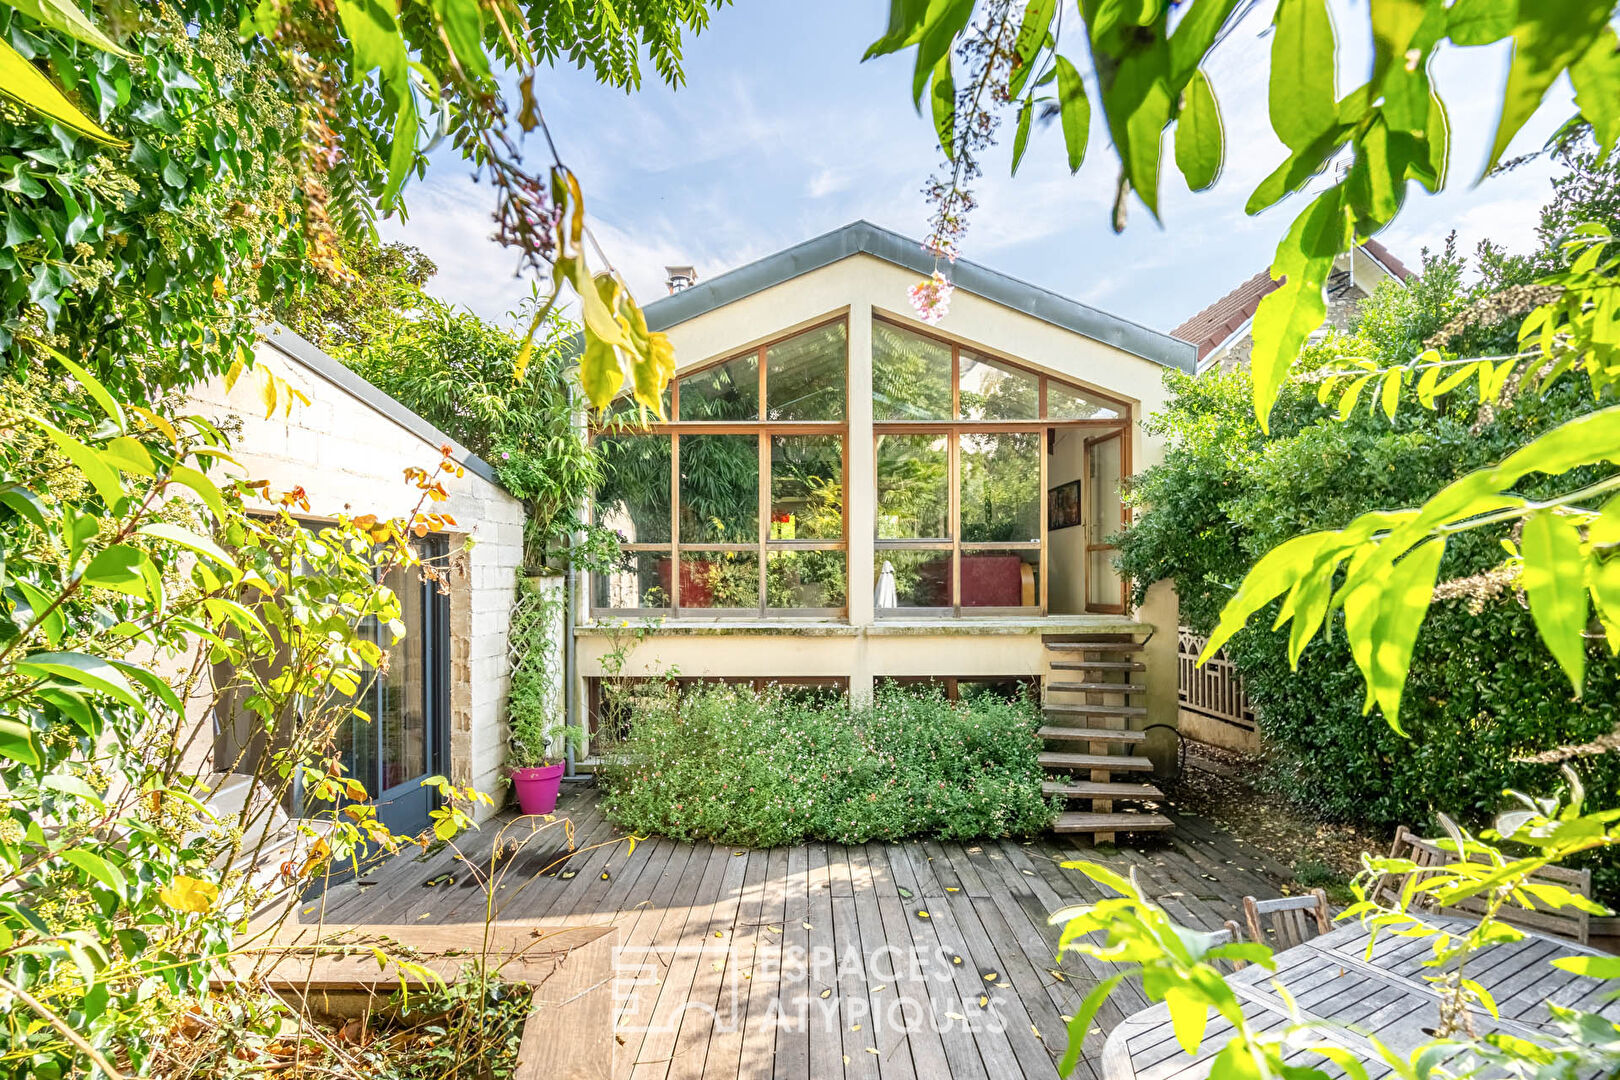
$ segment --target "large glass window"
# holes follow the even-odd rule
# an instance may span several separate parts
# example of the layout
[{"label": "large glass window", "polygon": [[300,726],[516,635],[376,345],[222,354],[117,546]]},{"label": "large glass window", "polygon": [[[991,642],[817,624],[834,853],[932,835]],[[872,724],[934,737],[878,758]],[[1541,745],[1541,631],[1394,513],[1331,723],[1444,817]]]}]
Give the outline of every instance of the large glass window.
[{"label": "large glass window", "polygon": [[622,558],[612,572],[597,574],[591,595],[595,609],[703,614],[837,614],[847,606],[845,478],[847,327],[838,319],[678,377],[675,384],[675,420],[633,433],[611,428],[594,436],[602,451],[605,479],[597,491],[595,521],[620,533]]},{"label": "large glass window", "polygon": [[[872,326],[873,355],[877,576],[875,606],[881,615],[928,609],[953,612],[1044,611],[1047,441],[1052,426],[1081,426],[1087,421],[1121,421],[1128,415],[1125,404],[1034,370],[880,318]],[[1089,566],[1075,566],[1072,573],[1085,574]]]}]

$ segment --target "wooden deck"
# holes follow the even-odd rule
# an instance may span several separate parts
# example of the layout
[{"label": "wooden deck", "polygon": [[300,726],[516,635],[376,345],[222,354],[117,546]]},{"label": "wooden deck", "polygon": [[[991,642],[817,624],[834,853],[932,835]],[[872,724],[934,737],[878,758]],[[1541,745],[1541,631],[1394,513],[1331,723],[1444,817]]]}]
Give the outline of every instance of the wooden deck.
[{"label": "wooden deck", "polygon": [[[599,812],[593,790],[566,790],[558,813],[573,825],[575,851],[570,856],[561,824],[535,832],[532,818],[502,818],[431,856],[400,855],[358,880],[339,884],[299,909],[302,922],[421,924],[482,923],[488,906],[496,919],[545,926],[616,924],[620,937],[616,984],[618,1048],[615,1077],[804,1080],[940,1080],[1053,1078],[1067,1040],[1066,1023],[1099,973],[1075,957],[1056,963],[1056,929],[1045,924],[1049,911],[1102,897],[1087,878],[1058,864],[1085,857],[1137,875],[1164,907],[1184,923],[1212,930],[1239,912],[1243,895],[1275,896],[1288,871],[1202,819],[1178,816],[1170,833],[1122,837],[1116,853],[1103,856],[1076,838],[806,845],[762,851],[653,839],[631,845]],[[1075,1077],[1094,1080],[1105,1034],[1145,1002],[1126,989],[1101,1013]],[[491,857],[498,844],[507,853],[491,879]]]}]

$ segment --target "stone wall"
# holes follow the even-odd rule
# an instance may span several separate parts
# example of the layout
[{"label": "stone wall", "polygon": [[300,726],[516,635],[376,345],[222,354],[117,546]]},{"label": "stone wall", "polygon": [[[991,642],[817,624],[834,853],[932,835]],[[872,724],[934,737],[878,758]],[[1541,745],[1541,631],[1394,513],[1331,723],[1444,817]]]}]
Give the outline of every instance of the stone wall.
[{"label": "stone wall", "polygon": [[[311,402],[267,419],[261,395],[262,377],[258,370],[244,373],[232,390],[216,379],[195,391],[190,407],[232,431],[233,455],[242,467],[222,466],[227,474],[268,481],[275,492],[303,487],[313,520],[370,513],[386,518],[408,515],[417,505],[421,492],[404,478],[411,465],[433,472],[446,442],[466,470],[463,477],[445,482],[451,498],[431,509],[454,517],[458,529],[450,533],[450,759],[447,773],[457,785],[472,784],[502,801],[508,668],[507,627],[522,556],[524,514],[520,502],[497,485],[488,466],[428,424],[294,334],[277,327],[257,349],[257,368],[268,368],[300,390]],[[481,817],[494,812],[481,806]]]}]

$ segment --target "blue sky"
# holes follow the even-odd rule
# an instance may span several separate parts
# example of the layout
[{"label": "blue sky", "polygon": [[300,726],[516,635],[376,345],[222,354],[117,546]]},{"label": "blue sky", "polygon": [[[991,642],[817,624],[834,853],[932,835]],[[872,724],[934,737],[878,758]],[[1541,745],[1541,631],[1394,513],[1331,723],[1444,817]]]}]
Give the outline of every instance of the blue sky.
[{"label": "blue sky", "polygon": [[[885,0],[743,0],[716,13],[709,30],[686,44],[686,84],[675,91],[650,81],[635,95],[608,89],[569,66],[542,78],[542,104],[563,158],[581,178],[595,235],[644,303],[662,295],[665,264],[692,263],[705,278],[860,218],[921,238],[929,211],[919,191],[938,159],[929,124],[910,105],[910,54],[858,62],[885,22]],[[1242,213],[1247,194],[1285,156],[1267,124],[1264,80],[1269,12],[1263,3],[1218,49],[1207,68],[1222,107],[1229,145],[1225,172],[1213,193],[1189,194],[1166,151],[1162,228],[1136,203],[1121,237],[1108,227],[1115,171],[1099,119],[1095,118],[1088,158],[1077,177],[1068,175],[1057,129],[1037,130],[1018,178],[1008,178],[1006,144],[987,154],[977,209],[963,247],[964,257],[1165,331],[1266,265],[1301,202],[1297,196],[1255,219]],[[1455,228],[1466,249],[1487,235],[1520,251],[1532,245],[1537,209],[1549,194],[1549,168],[1539,162],[1476,186],[1505,77],[1506,51],[1494,46],[1442,55],[1434,76],[1452,111],[1454,135],[1449,190],[1430,197],[1414,184],[1399,219],[1379,238],[1410,265]],[[418,245],[441,266],[430,291],[499,320],[531,286],[513,277],[514,257],[489,240],[493,192],[470,181],[468,169],[447,149],[437,156],[427,178],[408,189],[411,220],[384,222],[383,235]],[[1560,83],[1508,153],[1534,150],[1572,110],[1567,82]],[[1340,92],[1363,81],[1368,47],[1360,40],[1340,40]],[[1335,0],[1341,27],[1356,25],[1347,0]]]}]

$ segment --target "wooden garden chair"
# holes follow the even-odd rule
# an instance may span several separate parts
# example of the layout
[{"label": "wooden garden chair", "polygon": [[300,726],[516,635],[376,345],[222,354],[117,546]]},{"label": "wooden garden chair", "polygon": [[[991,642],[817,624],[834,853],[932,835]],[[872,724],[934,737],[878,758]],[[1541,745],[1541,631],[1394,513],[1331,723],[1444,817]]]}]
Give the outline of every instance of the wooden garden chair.
[{"label": "wooden garden chair", "polygon": [[1325,892],[1318,888],[1299,896],[1280,897],[1261,901],[1252,896],[1245,896],[1243,903],[1248,930],[1253,941],[1267,945],[1277,952],[1300,945],[1331,930],[1331,917]]},{"label": "wooden garden chair", "polygon": [[[1590,936],[1591,914],[1572,907],[1527,909],[1511,902],[1499,909],[1497,916],[1504,923],[1586,944]],[[1402,826],[1397,829],[1389,857],[1409,859],[1421,869],[1415,872],[1421,878],[1425,867],[1439,867],[1455,861],[1456,855],[1435,841],[1423,839]],[[1547,866],[1533,873],[1528,880],[1533,883],[1554,884],[1588,899],[1592,896],[1591,873],[1587,870],[1575,870],[1558,866]],[[1419,894],[1420,911],[1480,915],[1486,906],[1483,897],[1472,897],[1442,909],[1424,894]],[[1390,906],[1398,902],[1404,887],[1406,874],[1385,874],[1375,884],[1372,895],[1380,903]],[[1490,860],[1483,854],[1469,855],[1471,861],[1485,863]]]},{"label": "wooden garden chair", "polygon": [[[1241,927],[1233,920],[1227,919],[1221,929],[1213,932],[1214,938],[1212,945],[1219,945],[1231,943],[1241,943],[1245,940]],[[1216,966],[1234,971],[1243,969],[1247,964],[1243,961],[1234,959],[1216,961]]]}]

